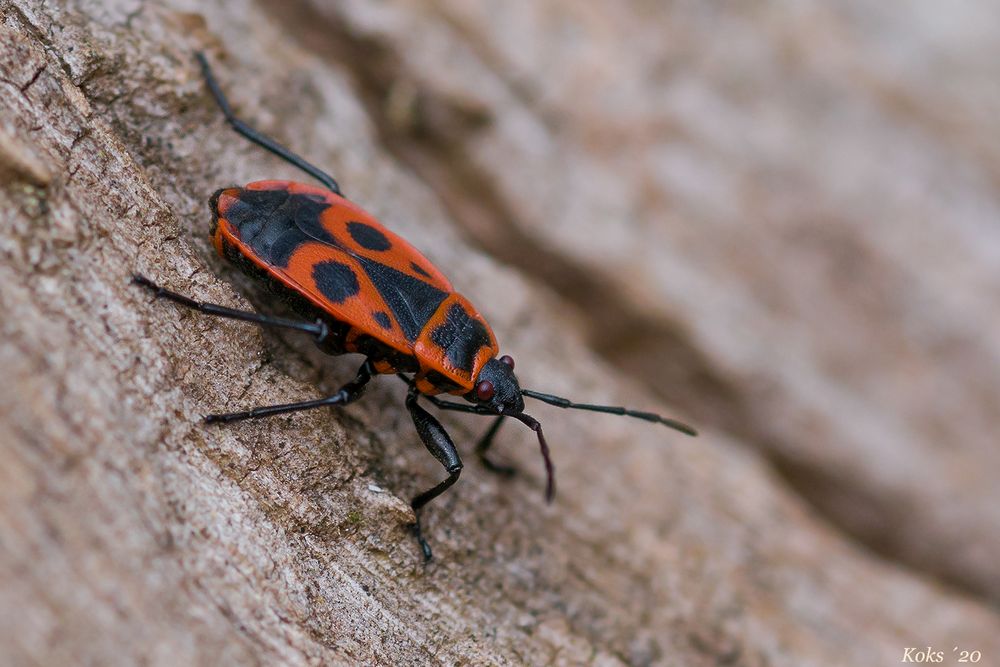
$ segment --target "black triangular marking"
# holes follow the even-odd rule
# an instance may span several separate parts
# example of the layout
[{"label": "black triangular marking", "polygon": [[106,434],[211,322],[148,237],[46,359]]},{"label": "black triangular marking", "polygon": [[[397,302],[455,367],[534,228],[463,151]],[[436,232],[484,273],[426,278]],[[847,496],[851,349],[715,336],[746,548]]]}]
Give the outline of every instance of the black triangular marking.
[{"label": "black triangular marking", "polygon": [[358,256],[357,258],[379,293],[384,299],[409,342],[414,342],[427,323],[447,296],[447,293],[427,283],[395,269],[370,259]]}]

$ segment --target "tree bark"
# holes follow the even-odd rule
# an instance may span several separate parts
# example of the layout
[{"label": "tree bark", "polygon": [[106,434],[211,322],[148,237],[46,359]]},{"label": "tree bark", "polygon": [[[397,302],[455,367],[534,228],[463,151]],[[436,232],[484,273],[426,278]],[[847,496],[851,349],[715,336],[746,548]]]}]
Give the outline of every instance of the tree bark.
[{"label": "tree bark", "polygon": [[[462,3],[260,2],[52,2],[0,1],[0,461],[0,662],[7,664],[614,664],[867,665],[900,663],[907,648],[982,652],[984,665],[1000,656],[996,427],[996,342],[978,334],[997,322],[995,244],[1000,149],[988,141],[999,102],[977,94],[980,71],[998,81],[996,44],[976,41],[984,17],[956,14],[962,37],[924,34],[916,18],[900,17],[894,37],[925,69],[892,60],[878,34],[859,29],[878,4],[854,15],[817,7],[793,16],[764,2],[745,9],[653,9],[641,2]],[[192,54],[207,51],[239,115],[334,174],[346,194],[423,250],[488,317],[525,387],[686,417],[704,428],[697,440],[637,421],[532,405],[553,447],[560,490],[552,506],[543,502],[544,474],[532,433],[512,427],[502,433],[496,454],[522,471],[509,481],[481,470],[467,446],[489,423],[472,417],[441,417],[468,460],[462,480],[423,515],[436,558],[425,566],[411,534],[409,499],[444,476],[413,433],[399,382],[383,377],[353,406],[221,427],[203,425],[201,414],[326,396],[354,374],[360,359],[324,357],[303,336],[267,333],[153,301],[128,281],[137,271],[193,298],[243,308],[277,306],[215,256],[208,240],[208,196],[219,187],[266,178],[308,179],[231,132],[207,93]],[[950,73],[949,105],[930,93]]]}]

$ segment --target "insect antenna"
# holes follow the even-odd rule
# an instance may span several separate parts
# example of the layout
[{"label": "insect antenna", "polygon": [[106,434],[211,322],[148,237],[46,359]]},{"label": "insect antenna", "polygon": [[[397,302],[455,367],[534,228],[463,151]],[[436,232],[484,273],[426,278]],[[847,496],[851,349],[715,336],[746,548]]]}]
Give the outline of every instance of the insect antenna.
[{"label": "insect antenna", "polygon": [[537,435],[546,470],[547,479],[545,496],[547,502],[551,502],[554,496],[555,490],[555,484],[554,467],[550,455],[550,451],[544,436],[541,425],[538,421],[528,415],[521,413],[522,414],[510,415],[525,424],[534,431]]},{"label": "insect antenna", "polygon": [[631,417],[650,422],[661,424],[691,436],[698,436],[696,429],[680,421],[658,415],[654,413],[638,411],[618,406],[613,406],[578,403],[553,395],[522,389],[521,394],[560,408],[584,410]]}]

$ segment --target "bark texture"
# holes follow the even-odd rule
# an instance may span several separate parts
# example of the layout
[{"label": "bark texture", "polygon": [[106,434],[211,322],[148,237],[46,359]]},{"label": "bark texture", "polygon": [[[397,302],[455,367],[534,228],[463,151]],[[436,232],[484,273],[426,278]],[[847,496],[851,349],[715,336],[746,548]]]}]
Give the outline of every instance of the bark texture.
[{"label": "bark texture", "polygon": [[[317,664],[878,665],[899,663],[907,647],[981,651],[984,665],[1000,659],[1000,486],[1000,409],[1000,321],[1000,148],[994,126],[1000,111],[1000,10],[987,3],[772,3],[528,2],[402,1],[43,2],[0,0],[0,619],[0,664]],[[409,532],[409,498],[443,476],[412,431],[399,382],[381,378],[362,401],[348,408],[212,429],[199,422],[209,412],[316,397],[352,377],[360,359],[324,357],[296,335],[275,335],[151,302],[128,282],[136,270],[198,299],[240,307],[273,307],[215,257],[207,240],[209,194],[220,186],[266,178],[306,178],[230,132],[207,94],[191,53],[206,50],[241,116],[333,172],[348,195],[421,248],[490,319],[524,386],[598,402],[623,403],[685,417],[703,428],[697,441],[632,420],[534,407],[553,445],[560,487],[555,504],[545,505],[541,464],[530,432],[510,427],[497,449],[523,471],[513,480],[496,479],[476,466],[467,446],[464,478],[425,514],[437,559],[425,568]],[[482,419],[443,417],[457,442],[468,443],[488,425]]]}]

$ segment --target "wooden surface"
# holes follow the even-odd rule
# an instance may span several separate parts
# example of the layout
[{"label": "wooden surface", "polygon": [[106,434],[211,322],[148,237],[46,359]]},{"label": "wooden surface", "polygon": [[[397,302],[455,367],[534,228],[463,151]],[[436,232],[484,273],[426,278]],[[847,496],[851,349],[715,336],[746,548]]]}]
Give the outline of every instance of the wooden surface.
[{"label": "wooden surface", "polygon": [[[706,7],[635,2],[291,2],[1,2],[0,13],[0,664],[369,664],[892,665],[911,647],[982,651],[984,665],[1000,659],[997,399],[1000,394],[997,342],[1000,229],[999,71],[995,9],[912,2],[896,13],[870,3]],[[466,456],[464,477],[425,516],[437,559],[426,568],[408,531],[410,498],[442,475],[413,432],[398,383],[384,377],[354,407],[218,428],[199,423],[208,412],[316,397],[352,377],[359,358],[327,359],[295,334],[275,335],[151,302],[127,282],[137,270],[193,297],[239,307],[272,305],[214,256],[208,240],[208,196],[218,187],[266,177],[305,178],[228,131],[204,88],[191,53],[206,50],[240,114],[334,173],[347,195],[423,250],[489,318],[526,387],[675,414],[703,428],[696,441],[640,422],[533,406],[552,443],[560,489],[555,504],[544,504],[542,468],[531,433],[512,425],[497,451],[523,471],[515,480],[496,479],[476,464],[468,445],[487,424],[470,417],[443,417]]]}]

